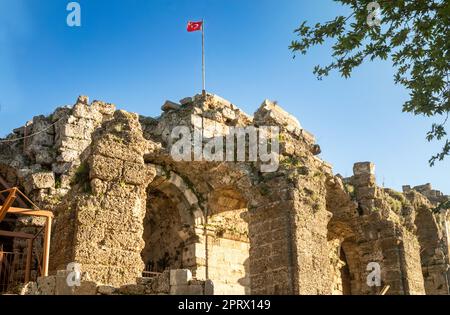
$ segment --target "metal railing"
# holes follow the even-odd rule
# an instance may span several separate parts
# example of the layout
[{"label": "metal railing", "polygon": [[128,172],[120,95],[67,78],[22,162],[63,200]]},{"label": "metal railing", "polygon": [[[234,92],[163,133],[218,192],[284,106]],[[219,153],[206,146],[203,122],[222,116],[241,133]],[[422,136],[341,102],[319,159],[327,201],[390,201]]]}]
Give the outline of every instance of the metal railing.
[{"label": "metal railing", "polygon": [[12,291],[20,285],[27,283],[30,281],[36,281],[38,276],[43,274],[41,265],[42,257],[42,253],[33,251],[35,240],[39,237],[43,230],[41,229],[34,237],[26,239],[27,247],[22,250],[24,251],[15,250],[11,252],[4,251],[0,243],[0,295]]},{"label": "metal railing", "polygon": [[152,271],[152,268],[148,265],[147,265],[142,273],[142,277],[147,278],[151,278],[159,276],[162,273],[160,272]]},{"label": "metal railing", "polygon": [[142,277],[147,278],[151,278],[156,277],[162,274],[158,272],[154,272],[144,271],[142,273]]},{"label": "metal railing", "polygon": [[27,255],[19,252],[8,252],[0,251],[0,294],[7,292],[16,286],[25,282],[27,266]]}]

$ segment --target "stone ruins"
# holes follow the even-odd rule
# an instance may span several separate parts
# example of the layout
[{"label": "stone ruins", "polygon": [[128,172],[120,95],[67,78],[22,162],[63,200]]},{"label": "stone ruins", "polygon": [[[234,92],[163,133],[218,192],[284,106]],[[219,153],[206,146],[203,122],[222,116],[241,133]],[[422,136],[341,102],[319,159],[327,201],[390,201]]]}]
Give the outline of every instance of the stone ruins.
[{"label": "stone ruins", "polygon": [[[404,186],[402,193],[376,185],[374,163],[354,163],[353,176],[348,178],[333,174],[332,166],[318,157],[320,150],[313,135],[303,129],[298,121],[273,102],[265,101],[252,118],[229,102],[215,95],[207,94],[186,98],[177,103],[166,101],[161,117],[151,118],[116,109],[114,105],[80,96],[75,105],[57,108],[50,116],[37,116],[23,127],[14,130],[5,140],[23,139],[0,144],[0,175],[3,183],[18,187],[42,209],[54,212],[50,254],[50,273],[48,277],[38,277],[39,270],[33,270],[34,280],[18,289],[21,294],[343,294],[379,294],[384,288],[385,294],[449,294],[449,211],[436,209],[450,198],[428,185],[414,187]],[[259,162],[175,162],[170,154],[171,130],[177,126],[206,129],[211,127],[225,136],[231,126],[278,126],[280,130],[280,164],[277,172],[261,173]],[[14,217],[0,224],[2,230],[36,233],[43,224],[38,218]],[[71,263],[81,264],[81,280],[79,285],[67,286],[71,271],[66,268]],[[19,252],[25,249],[24,240],[0,238],[3,248]],[[371,263],[379,264],[380,284],[370,285]],[[36,241],[33,250],[37,257],[42,249]]]}]

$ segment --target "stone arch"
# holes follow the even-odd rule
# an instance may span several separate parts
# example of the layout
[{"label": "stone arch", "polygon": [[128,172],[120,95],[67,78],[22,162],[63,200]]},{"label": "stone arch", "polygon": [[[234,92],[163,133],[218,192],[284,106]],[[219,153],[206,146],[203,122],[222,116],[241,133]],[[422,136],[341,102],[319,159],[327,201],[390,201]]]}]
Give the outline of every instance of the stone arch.
[{"label": "stone arch", "polygon": [[360,291],[360,284],[362,280],[360,257],[360,253],[357,245],[355,241],[354,233],[352,228],[349,224],[342,222],[336,222],[332,218],[328,226],[328,240],[330,263],[330,278],[331,294],[338,295],[347,295],[358,294]]},{"label": "stone arch", "polygon": [[144,220],[144,231],[143,236],[145,244],[141,254],[147,272],[162,272],[169,269],[190,269],[196,276],[198,247],[199,239],[198,235],[199,227],[204,223],[204,216],[198,202],[198,198],[183,178],[174,172],[165,170],[162,166],[155,166],[156,172],[156,177],[148,186],[146,192],[147,199],[146,212]]},{"label": "stone arch", "polygon": [[[256,196],[250,193],[252,187],[248,173],[244,172],[241,165],[222,163],[191,163],[175,162],[168,157],[159,159],[153,158],[148,158],[147,163],[156,165],[157,176],[148,188],[160,192],[163,196],[157,196],[153,195],[159,200],[164,196],[178,204],[178,216],[184,221],[177,223],[189,226],[192,237],[184,253],[187,264],[183,264],[183,268],[187,265],[197,279],[202,280],[208,279],[213,281],[215,294],[250,294],[250,243],[248,233],[248,204],[249,196]],[[152,204],[152,200],[148,200],[147,207]]]},{"label": "stone arch", "polygon": [[204,222],[204,217],[203,212],[200,207],[198,198],[187,182],[179,175],[172,171],[167,171],[162,167],[157,165],[155,166],[156,172],[156,176],[152,183],[149,185],[148,189],[155,190],[159,190],[173,197],[178,196],[180,203],[178,209],[180,211],[180,215],[183,219],[183,223],[193,226],[201,224]]}]

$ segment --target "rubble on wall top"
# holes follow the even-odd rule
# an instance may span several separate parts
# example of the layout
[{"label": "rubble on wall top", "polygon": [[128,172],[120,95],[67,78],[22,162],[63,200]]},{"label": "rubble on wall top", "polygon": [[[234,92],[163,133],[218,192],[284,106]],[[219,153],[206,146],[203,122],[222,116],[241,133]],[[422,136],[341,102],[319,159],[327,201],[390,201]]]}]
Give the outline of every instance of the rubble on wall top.
[{"label": "rubble on wall top", "polygon": [[232,105],[233,104],[229,101],[219,96],[214,94],[210,94],[216,101],[222,104],[227,107],[231,107]]},{"label": "rubble on wall top", "polygon": [[[54,158],[58,158],[58,163],[63,162],[68,163],[73,160],[72,151],[80,151],[88,145],[90,140],[90,133],[106,119],[112,118],[116,108],[114,104],[95,100],[90,103],[89,96],[80,95],[74,106],[58,107],[50,117],[38,116],[34,118],[27,128],[22,127],[16,128],[10,138],[19,137],[43,130],[63,117],[70,116],[67,122],[59,123],[54,127],[50,128],[31,141],[27,142],[27,149],[25,153],[33,159],[37,159],[35,163],[48,165],[55,163]],[[266,99],[252,117],[247,115],[229,101],[217,95],[208,93],[205,95],[199,94],[181,99],[178,103],[167,100],[162,107],[163,112],[176,111],[188,105],[201,110],[195,111],[195,115],[202,115],[212,123],[218,122],[222,125],[247,125],[253,123],[258,126],[269,125],[281,126],[284,130],[299,136],[294,138],[303,140],[312,147],[315,142],[314,136],[303,128],[297,118],[287,112],[275,102]],[[449,197],[438,190],[434,190],[430,183],[413,187],[409,186],[403,186],[403,192],[414,190],[421,193],[431,200],[442,200]],[[354,165],[353,169],[354,175],[375,175],[375,165],[370,162],[359,162]],[[147,129],[151,129],[159,123],[164,128],[170,127],[171,120],[165,125],[161,123],[159,118],[154,119],[141,116],[141,120],[147,119]],[[54,148],[61,151],[61,147],[67,149],[64,156],[55,156]],[[320,154],[320,146],[313,146],[313,155]],[[66,138],[74,138],[69,142]],[[327,168],[331,169],[331,165],[327,164]],[[54,139],[56,133],[58,139]],[[317,157],[318,161],[324,162]]]},{"label": "rubble on wall top", "polygon": [[300,124],[297,118],[290,114],[280,107],[277,103],[270,101],[266,99],[255,113],[254,118],[256,123],[275,123],[285,127],[288,131],[301,130],[303,129]]},{"label": "rubble on wall top", "polygon": [[186,97],[182,99],[178,102],[182,105],[186,105],[193,102],[193,98],[191,97]]},{"label": "rubble on wall top", "polygon": [[420,185],[412,187],[412,189],[410,185],[405,185],[402,187],[404,193],[408,192],[412,190],[416,191],[420,193],[429,199],[431,202],[436,203],[444,202],[448,200],[450,200],[450,196],[446,195],[440,191],[438,190],[433,189],[432,185],[429,183],[421,185]]},{"label": "rubble on wall top", "polygon": [[253,122],[257,125],[273,125],[278,126],[294,134],[301,135],[308,140],[307,142],[315,143],[315,137],[310,133],[303,129],[298,119],[286,111],[275,102],[266,99],[261,105],[255,113],[254,116],[250,116],[229,101],[215,94],[207,93],[206,95],[198,94],[192,97],[186,97],[182,99],[178,103],[168,100],[163,104],[161,108],[163,112],[168,112],[180,110],[184,106],[191,104],[195,107],[205,110],[206,109],[210,111],[234,112],[247,118],[248,122]]},{"label": "rubble on wall top", "polygon": [[177,110],[181,108],[180,104],[175,103],[171,101],[167,100],[163,105],[161,108],[161,110],[165,112],[173,110]]}]

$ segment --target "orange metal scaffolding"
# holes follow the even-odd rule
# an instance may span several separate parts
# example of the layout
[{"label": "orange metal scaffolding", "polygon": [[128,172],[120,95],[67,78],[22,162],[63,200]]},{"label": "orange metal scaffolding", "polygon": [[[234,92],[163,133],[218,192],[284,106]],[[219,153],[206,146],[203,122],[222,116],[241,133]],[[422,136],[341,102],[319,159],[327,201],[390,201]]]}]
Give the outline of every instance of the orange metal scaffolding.
[{"label": "orange metal scaffolding", "polygon": [[[8,195],[4,201],[3,205],[0,205],[0,222],[5,218],[8,213],[12,214],[30,216],[43,217],[46,219],[44,229],[44,233],[43,256],[41,270],[41,276],[48,276],[49,266],[50,238],[53,215],[51,211],[41,210],[37,209],[37,206],[24,194],[17,188],[14,187],[0,192],[0,194],[8,192]],[[29,280],[30,269],[31,267],[32,243],[35,236],[26,233],[6,231],[0,231],[0,236],[4,236],[16,238],[26,238],[28,243],[27,246],[27,267],[25,280]],[[30,203],[36,210],[31,209],[12,207],[12,205],[18,196],[22,197]]]}]

